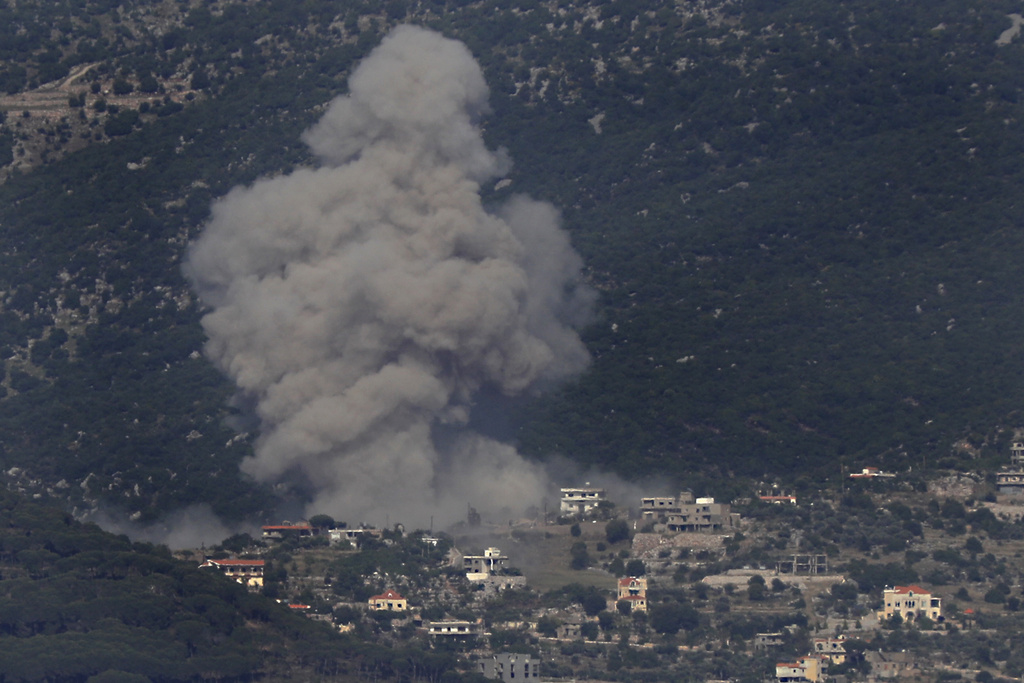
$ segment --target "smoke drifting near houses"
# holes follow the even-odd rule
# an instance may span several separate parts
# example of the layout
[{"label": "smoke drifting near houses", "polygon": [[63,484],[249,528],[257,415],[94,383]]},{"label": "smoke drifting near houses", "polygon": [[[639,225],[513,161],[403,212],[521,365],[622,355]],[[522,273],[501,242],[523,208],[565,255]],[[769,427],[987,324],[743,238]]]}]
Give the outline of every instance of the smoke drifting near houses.
[{"label": "smoke drifting near houses", "polygon": [[313,498],[308,508],[353,522],[390,520],[423,526],[433,514],[438,524],[464,517],[468,502],[484,513],[516,512],[541,501],[548,486],[543,468],[522,458],[512,447],[474,432],[469,426],[474,397],[484,390],[513,397],[581,372],[590,358],[574,328],[586,320],[595,297],[580,281],[581,262],[551,205],[519,196],[498,207],[483,207],[479,190],[509,170],[504,153],[486,148],[476,119],[487,111],[488,90],[480,68],[464,45],[422,28],[398,27],[351,74],[348,95],[335,99],[303,139],[319,159],[318,166],[236,188],[213,206],[211,218],[188,252],[185,273],[209,311],[202,322],[209,339],[205,351],[254,405],[261,432],[243,469],[263,482],[301,481]]}]

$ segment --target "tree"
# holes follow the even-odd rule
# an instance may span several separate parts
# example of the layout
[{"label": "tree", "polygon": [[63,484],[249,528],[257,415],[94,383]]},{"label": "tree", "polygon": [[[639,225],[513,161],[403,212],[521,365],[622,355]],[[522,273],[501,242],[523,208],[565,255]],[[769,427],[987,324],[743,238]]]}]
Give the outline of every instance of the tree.
[{"label": "tree", "polygon": [[588,640],[595,640],[598,636],[599,631],[597,623],[590,621],[581,624],[580,629],[581,635]]},{"label": "tree", "polygon": [[324,514],[317,514],[310,517],[308,521],[311,526],[318,529],[331,529],[335,528],[336,521],[331,516]]},{"label": "tree", "polygon": [[592,617],[596,616],[606,609],[607,603],[605,596],[596,588],[590,587],[580,597],[579,601],[584,610],[587,615]]},{"label": "tree", "polygon": [[612,520],[607,523],[605,528],[606,538],[609,544],[612,544],[629,539],[629,526],[625,520],[618,518]]},{"label": "tree", "polygon": [[586,543],[581,541],[573,544],[570,550],[571,561],[570,562],[570,568],[574,570],[581,570],[585,569],[589,566],[591,561],[587,549]]},{"label": "tree", "polygon": [[699,613],[692,606],[676,602],[669,602],[656,605],[650,611],[650,625],[656,632],[668,635],[672,635],[682,630],[692,630],[699,626]]},{"label": "tree", "polygon": [[633,558],[626,564],[625,571],[627,576],[636,577],[645,575],[646,571],[646,567],[642,559],[637,558]]},{"label": "tree", "polygon": [[536,629],[540,635],[548,637],[555,637],[557,633],[557,628],[561,625],[560,621],[549,615],[545,615],[538,619]]},{"label": "tree", "polygon": [[572,537],[580,537],[582,532],[579,523],[573,523],[570,528],[570,533]]}]

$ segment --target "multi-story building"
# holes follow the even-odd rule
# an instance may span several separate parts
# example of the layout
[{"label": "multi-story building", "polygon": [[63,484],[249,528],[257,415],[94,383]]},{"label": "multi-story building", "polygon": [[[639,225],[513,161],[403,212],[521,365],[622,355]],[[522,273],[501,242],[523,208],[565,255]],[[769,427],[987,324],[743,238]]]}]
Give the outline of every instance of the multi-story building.
[{"label": "multi-story building", "polygon": [[488,547],[481,556],[469,555],[462,556],[462,567],[471,581],[477,578],[484,578],[492,574],[500,572],[507,564],[509,558],[501,553],[501,549],[494,547]]},{"label": "multi-story building", "polygon": [[739,515],[732,513],[729,505],[715,502],[714,498],[706,497],[694,499],[693,494],[689,492],[681,492],[677,498],[649,497],[642,498],[640,510],[642,517],[664,525],[664,529],[672,532],[693,531],[709,531],[735,528],[739,526]]},{"label": "multi-story building", "polygon": [[647,582],[646,578],[630,577],[620,578],[618,582],[617,600],[626,600],[630,605],[631,611],[647,611],[647,600],[646,596],[647,586]]},{"label": "multi-story building", "polygon": [[526,654],[502,653],[495,655],[489,659],[480,660],[478,664],[480,673],[487,678],[500,680],[506,683],[514,683],[521,680],[538,680],[540,666],[539,661]]},{"label": "multi-story building", "polygon": [[822,658],[823,661],[827,660],[832,664],[842,664],[846,662],[847,654],[845,648],[845,636],[839,635],[840,636],[829,638],[815,638],[812,643],[815,654]]},{"label": "multi-story building", "polygon": [[262,588],[263,582],[265,560],[231,559],[206,559],[199,568],[215,568],[221,571],[227,576],[233,578],[238,582],[250,588]]},{"label": "multi-story building", "polygon": [[1024,494],[1024,467],[1018,466],[1013,466],[1009,467],[1005,467],[996,473],[996,484],[998,492],[1003,494],[1018,495]]},{"label": "multi-story building", "polygon": [[1016,441],[1011,444],[1011,464],[1017,466],[1024,466],[1024,442]]},{"label": "multi-story building", "polygon": [[599,488],[561,488],[560,513],[564,516],[582,516],[597,510],[600,503],[606,501],[606,490]]},{"label": "multi-story building", "polygon": [[480,632],[479,626],[476,622],[452,620],[429,622],[427,626],[427,631],[430,636],[435,637],[458,638],[467,638],[476,637]]},{"label": "multi-story building", "polygon": [[927,617],[934,621],[942,621],[941,604],[941,598],[935,597],[928,591],[916,585],[904,586],[886,587],[883,592],[883,609],[878,613],[879,619],[888,618],[898,614],[904,621],[911,621],[921,617]]}]

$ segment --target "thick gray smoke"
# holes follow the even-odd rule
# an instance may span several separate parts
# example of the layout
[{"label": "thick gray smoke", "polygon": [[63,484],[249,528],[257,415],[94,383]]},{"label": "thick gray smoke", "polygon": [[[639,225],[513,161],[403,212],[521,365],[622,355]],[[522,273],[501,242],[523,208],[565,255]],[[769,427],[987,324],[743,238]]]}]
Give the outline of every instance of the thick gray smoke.
[{"label": "thick gray smoke", "polygon": [[205,352],[255,403],[261,434],[244,469],[260,480],[274,482],[299,474],[314,488],[310,509],[353,522],[393,520],[416,526],[436,514],[438,523],[464,516],[467,502],[482,510],[521,509],[542,499],[546,484],[541,468],[522,459],[512,448],[467,430],[437,446],[438,426],[466,426],[476,392],[487,387],[511,396],[582,371],[589,358],[573,326],[586,316],[594,297],[579,283],[581,264],[552,206],[520,196],[491,212],[481,204],[480,184],[502,176],[508,165],[503,153],[487,150],[475,120],[487,110],[488,91],[480,68],[464,45],[423,29],[405,26],[394,29],[351,75],[348,95],[336,99],[303,138],[320,160],[319,166],[235,189],[214,205],[210,222],[188,253],[186,274],[210,311],[202,320],[209,339]]}]

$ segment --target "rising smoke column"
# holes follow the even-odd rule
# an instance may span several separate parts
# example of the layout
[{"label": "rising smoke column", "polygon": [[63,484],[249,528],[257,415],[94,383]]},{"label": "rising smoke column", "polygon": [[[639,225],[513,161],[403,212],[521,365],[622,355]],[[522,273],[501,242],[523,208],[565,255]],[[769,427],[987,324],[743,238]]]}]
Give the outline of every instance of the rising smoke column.
[{"label": "rising smoke column", "polygon": [[542,472],[509,447],[466,430],[440,450],[434,438],[438,425],[466,426],[474,395],[486,386],[511,396],[582,371],[589,357],[572,325],[585,317],[593,298],[579,283],[581,264],[550,205],[519,196],[491,212],[480,203],[480,183],[502,176],[508,165],[503,153],[487,150],[475,120],[487,110],[488,91],[480,68],[464,45],[423,29],[403,25],[393,30],[351,75],[348,95],[337,98],[303,138],[318,158],[319,166],[234,189],[213,205],[211,218],[188,252],[185,273],[209,311],[201,321],[209,339],[205,351],[255,405],[261,433],[243,469],[262,481],[275,482],[299,473],[314,488],[311,509],[355,522],[382,517],[417,525],[432,513],[450,521],[464,514],[467,501],[482,509],[521,508],[540,500],[546,486]]}]

